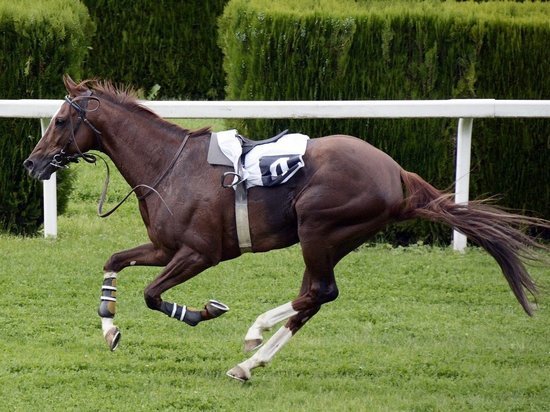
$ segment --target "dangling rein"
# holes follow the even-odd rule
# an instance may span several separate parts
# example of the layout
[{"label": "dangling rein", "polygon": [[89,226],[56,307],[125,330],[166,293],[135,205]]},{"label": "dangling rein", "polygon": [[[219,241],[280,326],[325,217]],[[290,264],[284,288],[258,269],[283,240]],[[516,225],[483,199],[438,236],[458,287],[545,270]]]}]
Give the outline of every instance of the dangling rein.
[{"label": "dangling rein", "polygon": [[143,200],[153,193],[155,193],[160,199],[170,214],[173,216],[173,213],[165,201],[156,188],[172,169],[183,150],[189,138],[189,133],[184,138],[171,162],[161,175],[159,175],[152,185],[140,184],[132,188],[120,202],[107,212],[103,212],[103,208],[106,198],[108,187],[110,180],[110,169],[108,163],[103,157],[96,154],[89,156],[99,157],[104,163],[106,167],[106,176],[100,198],[98,204],[98,210],[97,212],[99,217],[103,218],[107,217],[116,211],[130,196],[133,193],[139,188],[145,188],[148,190],[142,195],[137,197],[139,201]]}]

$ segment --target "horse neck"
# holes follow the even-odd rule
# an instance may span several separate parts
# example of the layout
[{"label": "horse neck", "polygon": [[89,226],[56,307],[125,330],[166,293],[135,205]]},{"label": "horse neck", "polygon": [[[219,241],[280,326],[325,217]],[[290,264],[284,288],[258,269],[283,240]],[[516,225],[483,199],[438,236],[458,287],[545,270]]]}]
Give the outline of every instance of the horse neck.
[{"label": "horse neck", "polygon": [[132,187],[143,184],[150,185],[166,167],[181,141],[176,134],[170,127],[164,127],[163,120],[155,118],[148,114],[137,111],[130,111],[111,103],[107,114],[102,117],[100,126],[102,133],[102,146],[101,151],[108,155],[127,182]]}]

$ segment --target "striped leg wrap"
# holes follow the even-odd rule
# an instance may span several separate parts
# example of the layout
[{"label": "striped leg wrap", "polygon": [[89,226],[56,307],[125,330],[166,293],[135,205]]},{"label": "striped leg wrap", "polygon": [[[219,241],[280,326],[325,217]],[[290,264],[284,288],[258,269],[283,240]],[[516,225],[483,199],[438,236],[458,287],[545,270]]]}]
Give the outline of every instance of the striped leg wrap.
[{"label": "striped leg wrap", "polygon": [[181,306],[175,303],[167,302],[163,301],[161,305],[161,311],[167,315],[178,320],[186,323],[191,326],[195,326],[202,320],[200,312],[190,310],[185,306]]},{"label": "striped leg wrap", "polygon": [[181,306],[174,303],[162,301],[160,310],[167,315],[178,320],[186,323],[191,326],[196,326],[199,322],[215,318],[227,312],[230,309],[224,304],[211,299],[203,310],[190,309],[185,306]]},{"label": "striped leg wrap", "polygon": [[181,306],[175,303],[171,303],[167,302],[167,309],[170,312],[169,316],[178,320],[183,321],[187,310],[186,306]]},{"label": "striped leg wrap", "polygon": [[116,296],[117,292],[116,283],[116,273],[112,272],[108,272],[104,275],[104,279],[102,287],[102,293],[100,299],[100,304],[98,310],[99,317],[112,318],[115,316],[116,310]]}]

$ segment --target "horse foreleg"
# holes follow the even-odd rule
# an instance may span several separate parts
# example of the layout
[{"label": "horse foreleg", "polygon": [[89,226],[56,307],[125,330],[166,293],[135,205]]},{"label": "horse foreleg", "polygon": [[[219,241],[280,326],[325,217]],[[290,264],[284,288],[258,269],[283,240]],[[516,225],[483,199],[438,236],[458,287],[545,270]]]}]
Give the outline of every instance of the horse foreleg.
[{"label": "horse foreleg", "polygon": [[119,271],[126,267],[143,265],[148,266],[164,266],[169,258],[163,251],[155,248],[153,244],[145,244],[129,250],[117,253],[111,256],[104,266],[104,276],[98,314],[101,319],[103,335],[110,349],[114,351],[117,347],[119,343],[121,335],[119,328],[114,323],[114,319],[116,312],[117,288],[117,275]]},{"label": "horse foreleg", "polygon": [[190,279],[212,265],[210,261],[192,249],[187,247],[182,247],[168,264],[164,270],[145,290],[144,295],[147,306],[151,309],[159,311],[169,316],[192,326],[196,326],[199,322],[215,318],[221,316],[230,309],[222,303],[215,300],[211,300],[206,304],[202,310],[193,309],[171,302],[163,301],[161,298],[162,293],[173,287]]}]

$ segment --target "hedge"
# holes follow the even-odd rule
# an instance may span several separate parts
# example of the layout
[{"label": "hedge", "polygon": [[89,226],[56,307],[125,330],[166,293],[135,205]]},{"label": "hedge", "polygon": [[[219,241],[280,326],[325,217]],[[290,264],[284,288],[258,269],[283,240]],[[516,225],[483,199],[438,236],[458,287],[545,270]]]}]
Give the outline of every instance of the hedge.
[{"label": "hedge", "polygon": [[[220,43],[225,55],[224,64],[227,80],[226,93],[229,100],[340,100],[485,98],[508,99],[550,99],[550,77],[548,73],[550,58],[550,6],[546,3],[422,1],[418,2],[331,0],[276,1],[258,0],[230,0],[220,21]],[[550,120],[487,119],[474,121],[471,184],[471,198],[500,193],[499,204],[544,217],[550,216],[550,152],[549,148]],[[313,137],[336,133],[345,133],[361,137],[390,154],[405,168],[418,173],[439,188],[451,188],[454,181],[454,162],[457,121],[453,119],[407,119],[322,120],[284,119],[280,120],[242,120],[238,125],[242,132],[256,138],[267,137],[287,128],[308,134]],[[408,225],[393,230],[391,239],[449,242],[449,230],[436,225],[419,224],[413,229]]]},{"label": "hedge", "polygon": [[216,38],[217,28],[216,19],[222,12],[227,0],[181,1],[175,0],[84,0],[94,21],[98,25],[86,69],[87,77],[97,77],[131,85],[137,89],[142,89],[144,97],[175,99],[185,98],[198,99],[224,99],[224,76],[222,66],[222,54],[217,45]]},{"label": "hedge", "polygon": [[[93,34],[93,27],[84,6],[71,0],[26,0],[14,1],[0,0],[0,99],[18,99],[25,98],[34,99],[61,98],[64,93],[62,77],[66,71],[77,78],[81,75],[80,69],[87,50],[87,36]],[[0,119],[0,230],[13,233],[32,234],[38,230],[42,222],[42,184],[30,178],[21,164],[32,150],[41,134],[39,120]],[[65,173],[59,173],[58,205],[61,213],[65,207],[70,189],[70,176]]]}]

